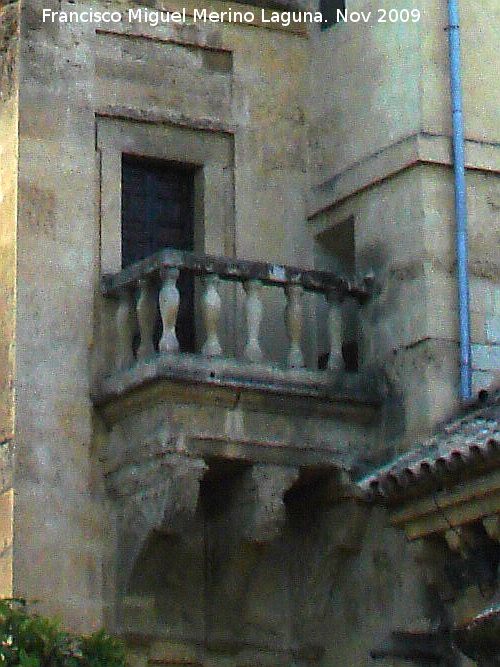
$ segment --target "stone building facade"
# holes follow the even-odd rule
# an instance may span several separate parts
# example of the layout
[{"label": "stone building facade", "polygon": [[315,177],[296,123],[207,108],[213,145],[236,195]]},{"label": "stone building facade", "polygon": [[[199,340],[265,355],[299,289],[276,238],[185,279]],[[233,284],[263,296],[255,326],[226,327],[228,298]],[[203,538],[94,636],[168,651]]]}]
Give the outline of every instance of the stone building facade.
[{"label": "stone building facade", "polygon": [[[449,549],[463,570],[468,541],[496,542],[493,455],[470,467],[468,449],[459,475],[449,473],[456,441],[441,456],[447,471],[434,483],[418,480],[408,496],[421,501],[466,480],[473,485],[450,526],[436,521],[423,529],[400,481],[420,470],[432,443],[409,465],[403,457],[459,409],[458,318],[446,0],[347,0],[346,12],[372,12],[367,22],[348,19],[324,29],[312,21],[271,23],[272,11],[317,11],[315,4],[230,5],[250,16],[239,22],[195,21],[196,10],[228,11],[227,2],[174,1],[163,9],[186,11],[185,22],[129,21],[130,12],[160,9],[155,2],[25,0],[0,4],[0,297],[1,593],[26,596],[79,630],[105,626],[126,638],[134,665],[177,664],[248,666],[369,665],[372,653],[395,664],[419,654],[416,645],[421,639],[437,661],[467,665],[467,658],[442,648],[436,628],[457,627],[481,607],[484,580],[471,578],[457,604],[430,578],[428,565]],[[498,46],[500,9],[496,0],[460,0],[466,150],[474,394],[497,383],[500,353],[500,183]],[[120,13],[121,20],[97,23],[60,17],[90,11]],[[473,433],[486,448],[496,439],[494,406],[487,434]],[[397,629],[409,633],[397,644],[388,640]],[[418,11],[419,20],[405,19],[408,8]],[[478,502],[474,484],[487,488]]]}]

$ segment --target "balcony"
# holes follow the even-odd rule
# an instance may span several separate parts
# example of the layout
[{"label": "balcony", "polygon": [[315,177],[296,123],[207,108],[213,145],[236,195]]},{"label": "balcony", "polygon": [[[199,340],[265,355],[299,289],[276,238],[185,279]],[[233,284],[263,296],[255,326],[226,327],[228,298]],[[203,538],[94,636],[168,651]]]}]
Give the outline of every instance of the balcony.
[{"label": "balcony", "polygon": [[[203,572],[208,538],[186,536],[211,535],[216,552],[229,539],[232,553],[241,544],[272,544],[287,523],[288,506],[306,498],[316,506],[349,493],[350,481],[341,473],[377,447],[380,406],[376,383],[363,372],[346,371],[343,352],[346,317],[355,316],[372,294],[371,280],[356,283],[329,273],[263,263],[166,250],[114,274],[103,276],[98,300],[99,331],[92,400],[104,426],[96,450],[119,521],[115,590],[121,591],[119,630],[142,632],[135,609],[149,609],[143,630],[151,629],[151,609],[159,609],[154,632],[164,636],[167,628],[177,627],[176,634],[222,643],[239,631],[224,615],[229,607],[215,592],[208,602],[187,600],[184,593],[168,590],[168,600],[178,600],[177,611],[167,613],[151,591],[145,593],[136,582],[144,580],[141,563],[150,563],[151,536],[168,535],[177,540],[162,547],[163,558],[172,544],[198,544],[196,554],[172,552],[172,563],[200,559],[195,571]],[[182,273],[193,276],[194,351],[183,351],[177,324],[183,303]],[[316,339],[317,321],[322,312],[328,341],[326,353],[318,360]],[[212,606],[210,627],[200,621],[207,604]],[[212,590],[210,580],[195,586]],[[218,558],[227,558],[223,548]]]},{"label": "balcony", "polygon": [[[347,372],[342,351],[346,315],[350,316],[370,298],[373,285],[369,278],[357,284],[335,274],[237,259],[195,255],[189,252],[166,250],[102,279],[101,325],[99,358],[92,390],[92,401],[111,429],[125,418],[130,408],[139,424],[139,414],[147,415],[152,406],[175,405],[169,421],[175,423],[191,456],[208,456],[302,466],[321,465],[342,467],[374,445],[373,429],[378,421],[380,403],[377,379],[364,372]],[[193,275],[196,286],[193,307],[196,317],[196,352],[182,352],[176,329],[182,300],[178,284],[182,273]],[[316,335],[317,299],[322,299],[329,351],[320,357],[307,345]],[[266,359],[261,340],[265,312],[271,321],[272,348],[281,359]],[[137,438],[150,437],[153,420],[145,417]],[[121,448],[116,445],[112,459]],[[313,367],[305,367],[307,358]]]},{"label": "balcony", "polygon": [[[309,396],[327,400],[344,396],[353,400],[361,397],[359,376],[346,372],[342,351],[343,335],[343,304],[348,300],[360,307],[371,296],[372,283],[368,278],[357,284],[334,274],[263,263],[208,256],[198,256],[188,252],[165,250],[116,274],[103,276],[101,286],[108,308],[108,334],[113,350],[105,355],[106,361],[94,386],[93,398],[96,405],[102,405],[129,391],[156,380],[165,379],[300,396]],[[182,271],[203,279],[197,310],[202,316],[203,339],[196,354],[181,351],[176,331],[181,296],[177,284]],[[328,355],[323,355],[324,369],[307,368],[302,345],[305,328],[312,337],[311,326],[314,322],[304,322],[304,298],[306,294],[323,296],[327,307]],[[272,287],[284,293],[286,304],[283,314],[282,331],[273,333],[288,343],[284,364],[265,358],[261,345],[261,328],[264,312],[262,293],[264,287]],[[223,294],[231,302],[225,311],[234,313],[232,323],[243,320],[244,339],[239,358],[233,355],[238,348],[231,340],[232,354],[228,355],[221,341],[220,328]],[[244,301],[238,310],[234,293],[220,288],[223,283],[241,284]]]}]

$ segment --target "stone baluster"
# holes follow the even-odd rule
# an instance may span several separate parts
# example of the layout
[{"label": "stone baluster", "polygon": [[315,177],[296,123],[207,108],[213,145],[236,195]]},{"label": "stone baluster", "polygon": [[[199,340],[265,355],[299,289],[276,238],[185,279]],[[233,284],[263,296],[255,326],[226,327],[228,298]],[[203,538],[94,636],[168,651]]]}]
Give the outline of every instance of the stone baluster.
[{"label": "stone baluster", "polygon": [[116,362],[117,368],[121,370],[130,367],[133,363],[134,359],[133,350],[133,342],[136,331],[135,320],[134,293],[130,286],[126,286],[119,290],[119,301],[116,316]]},{"label": "stone baluster", "polygon": [[359,302],[349,294],[345,299],[342,305],[343,332],[342,334],[344,353],[345,368],[348,370],[358,370],[359,361],[358,357],[359,339]]},{"label": "stone baluster", "polygon": [[287,360],[287,366],[290,368],[300,368],[304,367],[304,358],[301,350],[302,318],[302,302],[301,304],[303,290],[300,285],[289,284],[285,289],[287,301],[285,312],[285,319],[287,332],[290,342],[290,347]]},{"label": "stone baluster", "polygon": [[342,353],[342,315],[341,300],[337,294],[330,290],[326,296],[328,307],[328,324],[329,348],[328,369],[332,371],[339,371],[343,369],[344,365]]},{"label": "stone baluster", "polygon": [[154,287],[148,279],[144,278],[139,281],[139,294],[136,309],[140,335],[140,344],[137,353],[138,360],[144,360],[150,358],[154,353],[154,344],[153,340],[157,311],[157,305],[155,291]]},{"label": "stone baluster", "polygon": [[179,268],[167,268],[162,274],[162,286],[159,293],[159,304],[163,328],[163,332],[159,344],[159,351],[163,353],[175,353],[179,352],[179,343],[177,339],[175,330],[180,300],[180,294],[176,284],[179,276]]},{"label": "stone baluster", "polygon": [[217,357],[222,355],[222,349],[218,337],[218,330],[221,307],[221,300],[218,290],[219,277],[213,275],[208,275],[205,281],[205,290],[202,301],[202,305],[206,335],[206,339],[202,349],[202,354],[208,357]]},{"label": "stone baluster", "polygon": [[247,334],[248,336],[246,346],[244,350],[244,358],[252,363],[257,363],[261,361],[263,357],[259,342],[259,336],[262,317],[262,304],[260,296],[262,285],[259,281],[254,280],[245,281],[243,285],[246,295],[246,301],[245,308],[246,314]]}]

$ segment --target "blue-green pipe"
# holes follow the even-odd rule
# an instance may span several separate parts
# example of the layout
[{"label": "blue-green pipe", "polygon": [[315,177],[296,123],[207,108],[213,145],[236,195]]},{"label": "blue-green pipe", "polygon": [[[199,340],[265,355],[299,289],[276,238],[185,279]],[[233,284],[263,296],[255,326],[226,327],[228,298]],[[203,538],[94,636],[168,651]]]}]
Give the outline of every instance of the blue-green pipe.
[{"label": "blue-green pipe", "polygon": [[467,235],[467,212],[463,123],[460,48],[460,34],[458,0],[448,0],[449,26],[449,52],[453,131],[454,170],[455,176],[455,207],[457,234],[457,261],[460,337],[460,377],[461,397],[463,401],[470,401],[472,394],[471,351],[470,330],[470,308]]}]

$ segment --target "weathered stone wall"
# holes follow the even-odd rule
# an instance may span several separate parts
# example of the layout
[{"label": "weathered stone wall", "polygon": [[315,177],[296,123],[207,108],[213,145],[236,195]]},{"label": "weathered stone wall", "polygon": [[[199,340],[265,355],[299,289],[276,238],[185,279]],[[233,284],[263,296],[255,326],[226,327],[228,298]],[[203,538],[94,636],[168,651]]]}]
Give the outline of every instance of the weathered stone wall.
[{"label": "weathered stone wall", "polygon": [[[361,1],[349,3],[349,11],[372,11],[374,17],[367,23],[342,23],[315,37],[316,57],[321,66],[312,81],[313,96],[318,106],[313,106],[312,143],[318,150],[316,167],[312,167],[311,231],[316,237],[352,218],[354,226],[356,269],[361,272],[372,268],[380,278],[381,292],[364,314],[365,363],[379,364],[386,369],[399,422],[397,447],[404,448],[458,407],[458,322],[454,196],[451,141],[451,125],[446,2],[411,4],[422,12],[419,23],[376,23],[380,8],[402,10],[405,2],[377,3]],[[498,216],[499,162],[498,141],[500,122],[491,97],[498,94],[498,81],[492,61],[500,19],[497,4],[487,3],[480,7],[465,1],[460,3],[467,176],[474,392],[498,382]]]},{"label": "weathered stone wall", "polygon": [[[356,667],[372,665],[370,653],[383,645],[395,628],[426,628],[425,614],[437,621],[440,610],[430,608],[418,569],[418,548],[406,542],[401,533],[387,528],[387,518],[383,511],[369,509],[350,500],[314,511],[298,504],[290,514],[288,523],[280,535],[270,542],[258,545],[235,539],[223,515],[209,531],[195,523],[177,539],[156,535],[145,550],[142,571],[137,572],[133,588],[125,599],[126,611],[125,620],[136,639],[154,624],[167,624],[171,635],[135,647],[135,664],[143,666],[160,660],[174,665],[184,660],[205,665],[293,665],[297,667],[317,664]],[[181,637],[188,627],[194,635],[203,632],[205,623],[219,630],[220,639],[211,643],[187,642]],[[391,661],[383,664],[404,665],[403,661]],[[163,565],[167,576],[157,576]]]},{"label": "weathered stone wall", "polygon": [[108,533],[107,515],[93,486],[91,462],[92,414],[90,401],[89,353],[92,343],[93,295],[98,273],[99,236],[98,231],[99,194],[95,148],[95,124],[91,99],[84,84],[93,76],[74,35],[40,19],[42,5],[59,9],[59,3],[26,2],[22,8],[20,89],[18,253],[19,280],[16,391],[16,509],[14,553],[14,593],[43,601],[40,608],[62,615],[73,628],[97,627],[102,623],[101,574],[102,536]]},{"label": "weathered stone wall", "polygon": [[[311,185],[315,186],[405,137],[419,130],[420,122],[420,57],[421,23],[378,23],[380,10],[409,8],[403,0],[355,0],[348,3],[348,12],[372,12],[368,22],[339,23],[324,31],[312,33],[311,54],[311,98],[313,103],[309,106],[311,142]],[[420,2],[413,2],[411,6],[422,9]]]},{"label": "weathered stone wall", "polygon": [[18,145],[17,123],[18,119],[18,75],[19,23],[19,3],[13,3],[0,8],[0,517],[0,595],[9,595],[12,591],[12,524],[13,514],[12,459],[14,428],[14,379],[16,280],[16,219],[17,197]]},{"label": "weathered stone wall", "polygon": [[[97,431],[90,402],[90,356],[95,342],[94,313],[101,257],[100,211],[102,183],[106,184],[96,140],[97,118],[114,118],[133,126],[187,128],[207,134],[231,136],[234,147],[234,214],[227,224],[237,256],[310,265],[305,226],[305,186],[306,136],[303,110],[305,70],[308,61],[304,38],[291,31],[229,25],[140,27],[119,26],[96,31],[95,25],[43,23],[42,8],[75,10],[74,3],[30,1],[23,4],[20,111],[19,268],[18,314],[16,416],[18,506],[15,533],[15,593],[45,600],[52,611],[63,614],[69,625],[87,627],[102,622],[101,565],[111,530],[98,482],[93,483],[92,434]],[[271,351],[283,352],[283,345],[271,335],[273,321],[262,335]],[[207,224],[217,224],[221,208],[213,195],[214,208],[204,211]],[[217,182],[217,164],[207,163],[205,189]],[[161,144],[147,146],[146,153],[161,155]],[[176,160],[191,159],[178,143]],[[275,316],[282,318],[283,303]],[[115,3],[123,11],[128,3]]]},{"label": "weathered stone wall", "polygon": [[[317,261],[314,237],[352,218],[356,269],[375,269],[378,283],[376,297],[362,315],[361,365],[381,369],[389,388],[383,445],[376,451],[380,435],[287,413],[250,410],[251,435],[309,437],[327,432],[330,446],[357,451],[349,461],[360,474],[368,465],[408,446],[456,405],[458,361],[455,315],[452,173],[447,123],[446,44],[440,20],[388,27],[338,26],[309,40],[297,31],[238,25],[103,26],[42,23],[41,8],[75,10],[74,2],[25,0],[22,17],[19,178],[16,422],[17,467],[14,560],[14,593],[43,600],[41,607],[62,615],[69,626],[88,629],[112,618],[144,634],[157,621],[171,640],[137,648],[137,664],[150,659],[232,666],[295,664],[369,665],[369,654],[392,628],[428,618],[411,548],[387,527],[386,515],[347,501],[312,512],[311,505],[290,502],[287,521],[279,537],[261,544],[243,539],[245,513],[214,513],[212,524],[195,515],[192,524],[175,539],[153,525],[119,616],[115,607],[117,519],[104,479],[100,453],[124,441],[142,423],[127,403],[116,408],[131,421],[121,440],[90,404],[92,357],[101,337],[99,279],[105,258],[120,259],[119,212],[120,150],[129,146],[147,155],[188,162],[202,155],[205,228],[199,249],[310,267]],[[474,343],[494,343],[498,314],[498,198],[494,114],[486,112],[476,121],[469,145],[469,193]],[[225,415],[215,399],[200,409],[184,399],[168,413],[184,438],[192,429],[213,433],[239,424],[240,415]],[[266,356],[280,359],[285,349],[276,322],[282,320],[283,300],[269,298],[262,334]],[[166,415],[160,400],[147,416],[145,432]],[[15,139],[8,175],[15,203]],[[480,84],[475,107],[466,106],[466,119],[476,112],[485,93]],[[310,358],[315,357],[315,327],[307,327]],[[100,128],[113,125],[117,135],[101,143]],[[15,114],[2,112],[0,122],[15,128]],[[206,136],[225,138],[211,154]],[[465,96],[475,94],[471,75],[465,74]],[[199,647],[206,636],[205,621],[208,617],[212,640]],[[404,1],[384,2],[379,7],[404,7]],[[479,134],[491,143],[475,148]],[[350,9],[372,8],[365,0]],[[128,143],[127,126],[137,143]],[[112,4],[125,11],[126,1]],[[473,67],[464,56],[466,73]]]}]

